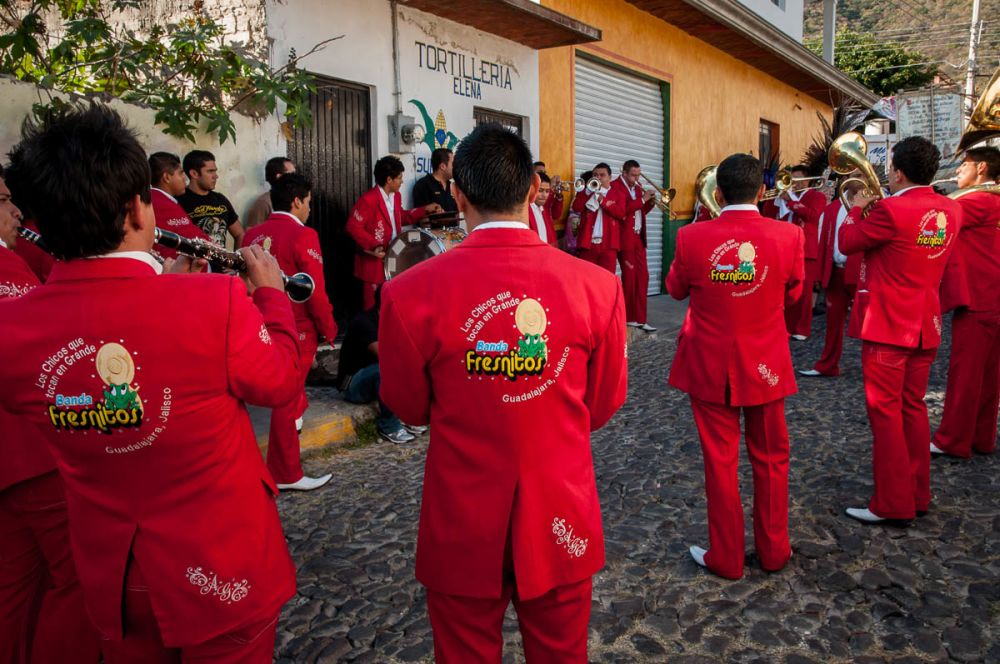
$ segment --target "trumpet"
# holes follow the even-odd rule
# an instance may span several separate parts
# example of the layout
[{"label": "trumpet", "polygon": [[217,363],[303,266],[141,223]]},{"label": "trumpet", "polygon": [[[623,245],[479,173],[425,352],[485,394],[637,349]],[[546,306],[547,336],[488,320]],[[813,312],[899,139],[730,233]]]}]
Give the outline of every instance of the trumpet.
[{"label": "trumpet", "polygon": [[596,178],[591,178],[584,186],[582,178],[578,178],[575,182],[578,192],[585,190],[590,194],[596,193],[602,188],[600,181]]},{"label": "trumpet", "polygon": [[656,207],[662,212],[667,214],[673,219],[673,214],[670,208],[670,204],[676,194],[676,190],[672,188],[670,189],[665,189],[661,187],[640,171],[639,176],[651,187],[656,197]]},{"label": "trumpet", "polygon": [[[863,136],[856,132],[848,132],[835,139],[828,151],[828,161],[832,170],[840,175],[848,175],[856,171],[860,171],[861,175],[844,179],[839,185],[838,194],[844,207],[849,209],[851,205],[847,197],[847,186],[855,182],[862,183],[861,195],[876,200],[884,197],[881,185],[881,181],[867,157],[867,142]],[[868,207],[862,213],[862,217],[867,215]]]},{"label": "trumpet", "polygon": [[798,182],[809,182],[817,180],[817,184],[810,184],[805,188],[820,189],[826,186],[828,180],[823,176],[793,177],[788,169],[783,169],[776,174],[775,188],[767,190],[762,196],[760,200],[771,200],[780,196],[786,191],[791,190]]},{"label": "trumpet", "polygon": [[561,181],[552,187],[552,191],[570,192],[574,190],[576,185],[573,183],[566,181]]}]

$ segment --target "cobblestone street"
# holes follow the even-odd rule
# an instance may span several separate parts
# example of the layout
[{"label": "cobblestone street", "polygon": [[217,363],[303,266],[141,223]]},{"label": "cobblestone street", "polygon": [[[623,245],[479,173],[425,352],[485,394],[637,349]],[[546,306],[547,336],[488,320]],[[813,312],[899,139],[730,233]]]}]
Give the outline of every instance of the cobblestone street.
[{"label": "cobblestone street", "polygon": [[[700,449],[686,395],[665,385],[676,333],[669,330],[630,349],[629,400],[609,425],[592,437],[607,543],[607,566],[595,577],[589,658],[595,662],[837,662],[1000,661],[1000,482],[997,457],[978,456],[969,461],[938,459],[932,465],[933,504],[930,513],[906,529],[863,526],[843,516],[843,507],[865,505],[870,493],[870,434],[864,408],[858,342],[848,339],[839,379],[798,379],[800,392],[785,403],[791,440],[790,517],[793,558],[783,572],[762,573],[751,553],[743,580],[725,581],[696,566],[687,553],[689,544],[708,545]],[[306,473],[334,472],[334,482],[314,493],[281,496],[280,506],[292,554],[298,567],[298,595],[287,604],[279,626],[277,652],[280,662],[431,662],[433,652],[422,587],[413,578],[413,564],[424,455],[427,435],[413,444],[397,447],[383,443],[307,462]],[[944,346],[935,362],[928,393],[932,430],[936,427],[943,403],[948,347]],[[810,368],[821,349],[823,317],[816,317],[813,337],[792,347],[796,369]],[[743,451],[740,475],[747,521],[747,551],[752,552],[750,472]],[[513,613],[508,613],[505,661],[522,661]]]}]

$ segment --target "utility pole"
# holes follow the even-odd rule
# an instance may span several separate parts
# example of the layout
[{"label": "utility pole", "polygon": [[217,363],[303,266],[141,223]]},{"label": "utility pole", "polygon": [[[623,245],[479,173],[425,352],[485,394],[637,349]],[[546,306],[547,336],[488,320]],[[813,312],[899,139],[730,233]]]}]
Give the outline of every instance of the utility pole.
[{"label": "utility pole", "polygon": [[979,26],[979,22],[980,0],[973,0],[969,47],[964,103],[966,119],[971,114],[974,103],[976,70],[976,60]]},{"label": "utility pole", "polygon": [[836,26],[836,10],[837,0],[824,0],[823,39],[823,59],[832,65],[834,64],[835,50]]}]

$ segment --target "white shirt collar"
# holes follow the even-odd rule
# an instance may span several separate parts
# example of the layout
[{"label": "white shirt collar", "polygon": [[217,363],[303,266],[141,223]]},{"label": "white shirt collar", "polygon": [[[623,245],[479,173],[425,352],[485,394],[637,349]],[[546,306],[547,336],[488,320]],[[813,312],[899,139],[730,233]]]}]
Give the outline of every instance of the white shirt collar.
[{"label": "white shirt collar", "polygon": [[100,259],[109,258],[130,259],[137,260],[146,264],[153,268],[157,275],[162,274],[163,268],[153,257],[150,253],[139,251],[123,251],[121,252],[114,252],[98,256],[90,256],[86,259]]},{"label": "white shirt collar", "polygon": [[151,190],[156,191],[160,193],[166,197],[171,201],[176,204],[178,202],[176,198],[170,194],[163,190],[156,187],[151,187]]},{"label": "white shirt collar", "polygon": [[7,244],[1,239],[0,240],[0,247],[7,248],[9,248]]},{"label": "white shirt collar", "polygon": [[474,227],[472,232],[488,229],[529,229],[530,227],[525,222],[506,220],[508,221],[491,221],[480,224]]},{"label": "white shirt collar", "polygon": [[757,206],[753,204],[735,204],[726,206],[720,211],[723,213],[727,211],[750,211],[759,212]]},{"label": "white shirt collar", "polygon": [[387,203],[393,200],[395,193],[391,194],[387,193],[380,185],[378,188],[381,193],[383,198]]},{"label": "white shirt collar", "polygon": [[928,187],[930,185],[913,185],[902,189],[891,195],[894,196],[899,196],[908,191],[918,188],[924,187]]},{"label": "white shirt collar", "polygon": [[293,214],[289,212],[285,211],[272,211],[272,215],[284,215],[292,219],[304,227],[304,223],[297,217]]}]

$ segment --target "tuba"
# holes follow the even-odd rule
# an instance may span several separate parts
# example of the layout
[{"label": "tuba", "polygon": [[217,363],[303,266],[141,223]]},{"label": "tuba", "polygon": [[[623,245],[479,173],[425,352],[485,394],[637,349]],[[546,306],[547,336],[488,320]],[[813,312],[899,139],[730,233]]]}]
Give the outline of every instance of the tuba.
[{"label": "tuba", "polygon": [[[862,134],[853,131],[843,134],[834,140],[828,151],[828,159],[831,169],[839,175],[846,176],[860,170],[860,175],[844,179],[839,185],[838,194],[844,207],[848,209],[852,206],[846,196],[846,186],[852,182],[861,182],[863,186],[862,196],[880,199],[884,197],[881,186],[881,181],[867,157],[867,142]],[[868,213],[866,209],[862,216]]]},{"label": "tuba", "polygon": [[985,140],[1000,135],[1000,67],[998,67],[975,105],[956,151],[956,155]]},{"label": "tuba", "polygon": [[711,165],[702,169],[696,178],[695,189],[698,200],[702,206],[709,210],[710,214],[714,218],[718,217],[721,213],[721,207],[716,197],[717,185],[716,177],[717,165]]}]

